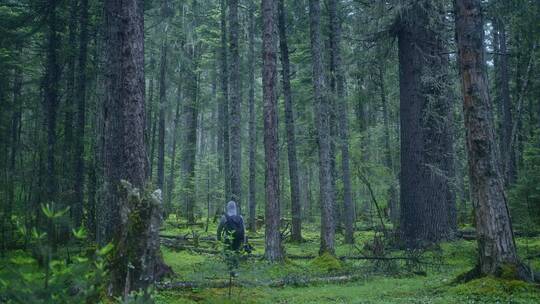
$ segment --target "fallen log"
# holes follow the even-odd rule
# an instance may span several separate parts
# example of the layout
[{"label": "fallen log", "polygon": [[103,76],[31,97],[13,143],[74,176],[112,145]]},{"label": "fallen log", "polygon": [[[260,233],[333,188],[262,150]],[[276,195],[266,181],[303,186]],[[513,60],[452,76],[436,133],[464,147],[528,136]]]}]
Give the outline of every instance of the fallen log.
[{"label": "fallen log", "polygon": [[303,286],[317,284],[325,284],[350,282],[362,279],[366,277],[366,274],[355,274],[351,275],[330,276],[318,277],[289,277],[277,280],[263,281],[235,281],[230,282],[227,280],[218,280],[203,282],[186,281],[170,282],[158,282],[156,286],[158,290],[166,290],[179,289],[183,290],[188,289],[215,288],[228,288],[229,286],[238,287],[270,287]]}]

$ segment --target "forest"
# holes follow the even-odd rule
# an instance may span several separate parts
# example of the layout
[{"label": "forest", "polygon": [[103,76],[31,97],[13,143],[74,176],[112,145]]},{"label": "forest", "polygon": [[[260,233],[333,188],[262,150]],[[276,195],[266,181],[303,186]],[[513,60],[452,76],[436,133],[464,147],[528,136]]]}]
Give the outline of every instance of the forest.
[{"label": "forest", "polygon": [[0,303],[496,303],[540,303],[540,77],[540,0],[0,0]]}]

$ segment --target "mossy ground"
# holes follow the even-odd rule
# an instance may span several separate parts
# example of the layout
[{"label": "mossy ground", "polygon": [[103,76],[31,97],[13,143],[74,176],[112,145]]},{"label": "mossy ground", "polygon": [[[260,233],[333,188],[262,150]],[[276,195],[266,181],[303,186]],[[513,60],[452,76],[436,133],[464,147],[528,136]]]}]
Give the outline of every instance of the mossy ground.
[{"label": "mossy ground", "polygon": [[[227,288],[219,289],[205,288],[188,291],[159,291],[156,296],[157,303],[442,303],[540,303],[540,290],[537,286],[518,281],[485,277],[463,284],[452,283],[455,278],[473,267],[476,257],[476,242],[461,240],[443,244],[440,251],[429,252],[425,254],[433,265],[420,266],[424,271],[419,275],[402,262],[340,261],[328,256],[319,257],[313,260],[286,260],[282,265],[274,265],[258,259],[249,259],[241,263],[234,280],[247,287],[233,287],[230,299]],[[173,268],[177,275],[171,280],[201,282],[212,280],[226,280],[228,276],[227,266],[219,255],[202,254],[185,251],[176,252],[163,247],[165,261]],[[276,280],[341,275],[347,274],[362,275],[360,279],[353,282],[330,284],[315,284],[304,286],[288,285],[279,288],[261,287],[262,283]],[[317,255],[319,233],[317,227],[308,224],[304,226],[303,236],[307,242],[285,244],[286,254],[303,255]],[[338,235],[336,252],[338,256],[360,254],[357,248],[362,248],[364,243],[373,239],[374,231],[357,231],[356,236],[356,246],[344,245],[342,236]],[[522,257],[540,253],[540,237],[535,238],[518,238],[517,243]],[[264,254],[264,245],[261,232],[257,234],[251,234],[255,254]],[[169,228],[163,233],[183,235],[192,231],[188,229]],[[202,236],[213,235],[216,227],[211,223],[207,234],[201,227],[195,231]],[[540,258],[535,258],[529,263],[538,270],[540,266]],[[200,246],[218,249],[215,244],[201,242]],[[388,253],[392,256],[404,255],[402,251]]]},{"label": "mossy ground", "polygon": [[[460,240],[443,244],[440,251],[429,252],[424,255],[432,265],[421,265],[423,272],[419,273],[402,262],[381,262],[350,260],[341,261],[325,256],[310,260],[287,259],[283,264],[271,264],[259,259],[251,258],[241,262],[237,271],[238,275],[234,280],[246,287],[233,287],[230,299],[227,288],[214,289],[206,288],[191,290],[157,291],[155,297],[158,304],[201,303],[458,303],[540,303],[540,290],[537,286],[510,279],[500,279],[489,277],[477,279],[464,284],[454,284],[453,280],[459,275],[471,269],[476,259],[476,242]],[[227,266],[220,255],[204,254],[185,251],[175,251],[162,247],[163,256],[167,264],[171,266],[176,274],[172,281],[208,282],[214,280],[227,280],[229,274]],[[305,224],[303,235],[306,241],[301,243],[284,243],[287,254],[304,255],[317,255],[319,247],[318,241],[319,233],[315,225]],[[358,279],[347,283],[298,285],[290,283],[278,288],[260,286],[278,279],[293,282],[297,279],[328,276],[342,276],[345,275],[360,275]],[[16,267],[29,277],[40,276],[35,271],[38,267],[28,253],[19,250],[10,253],[0,260],[0,265],[8,265]],[[373,240],[374,231],[357,231],[356,236],[356,246],[344,245],[342,236],[338,234],[336,252],[338,256],[359,254],[358,248],[362,248],[365,242]],[[540,237],[533,238],[517,238],[517,244],[521,257],[536,256],[540,253]],[[254,254],[264,254],[263,236],[262,231],[250,237],[255,237],[251,242],[254,246]],[[192,234],[191,229],[175,228],[168,222],[161,234],[178,235]],[[201,236],[212,236],[216,228],[212,222],[206,234],[203,228],[196,228],[195,232]],[[220,245],[212,242],[201,241],[199,246],[220,250]],[[526,261],[537,270],[540,270],[540,257]],[[387,253],[391,256],[402,256],[404,252],[397,251]],[[0,266],[0,280],[5,279],[4,267]]]}]

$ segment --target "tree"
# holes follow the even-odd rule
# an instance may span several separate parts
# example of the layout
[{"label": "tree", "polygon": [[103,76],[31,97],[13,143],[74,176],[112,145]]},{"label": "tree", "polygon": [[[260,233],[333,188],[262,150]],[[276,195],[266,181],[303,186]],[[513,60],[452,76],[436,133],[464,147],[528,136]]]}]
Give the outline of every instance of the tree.
[{"label": "tree", "polygon": [[249,109],[249,187],[248,202],[249,216],[248,227],[250,231],[255,232],[257,227],[256,226],[256,152],[257,148],[256,141],[257,134],[256,121],[255,98],[255,5],[252,1],[249,8],[249,51],[248,55],[249,67],[248,73],[249,89],[248,97]]},{"label": "tree", "polygon": [[84,146],[86,115],[86,106],[87,58],[88,36],[88,0],[81,0],[79,11],[79,24],[80,29],[79,42],[78,71],[76,94],[77,104],[77,115],[75,137],[75,179],[74,183],[75,199],[75,204],[73,210],[75,226],[78,227],[81,225],[83,216],[84,196],[85,170],[85,162],[84,157],[85,151]]},{"label": "tree", "polygon": [[240,61],[238,35],[239,35],[238,6],[238,0],[229,0],[229,49],[231,57],[230,68],[230,93],[229,107],[230,145],[230,169],[231,199],[234,200],[241,211],[241,196],[242,192],[241,171],[241,136],[241,116]]},{"label": "tree", "polygon": [[262,29],[263,69],[262,76],[263,80],[264,124],[264,135],[265,157],[266,166],[265,171],[265,197],[266,201],[265,214],[265,258],[272,262],[278,262],[284,259],[281,241],[280,227],[279,174],[278,121],[277,116],[277,97],[276,93],[277,71],[276,65],[277,61],[277,45],[276,20],[277,10],[276,3],[272,0],[262,0],[261,10],[263,27]]},{"label": "tree", "polygon": [[[158,135],[158,150],[157,173],[157,188],[164,190],[164,179],[165,171],[164,173],[165,153],[165,114],[167,102],[166,100],[167,86],[166,74],[167,60],[167,51],[166,38],[164,38],[161,49],[160,69],[159,84],[160,88],[159,93],[159,107],[158,114],[159,112]],[[166,31],[164,36],[166,37]]]},{"label": "tree", "polygon": [[337,98],[337,106],[340,143],[342,167],[343,195],[344,203],[345,235],[345,243],[351,244],[354,243],[354,208],[352,200],[351,179],[350,168],[349,145],[348,108],[347,101],[345,97],[344,78],[341,60],[341,29],[340,4],[340,0],[329,0],[328,7],[329,20],[330,52],[330,86],[335,98]]},{"label": "tree", "polygon": [[335,226],[334,221],[334,189],[332,181],[332,177],[330,142],[330,125],[329,121],[330,101],[326,93],[326,82],[323,69],[323,65],[321,45],[320,22],[321,17],[319,0],[309,0],[310,33],[312,64],[313,69],[312,74],[314,100],[316,111],[316,122],[318,138],[319,160],[320,203],[321,209],[321,241],[319,253],[321,254],[328,253],[334,255]]},{"label": "tree", "polygon": [[284,0],[279,0],[278,5],[278,20],[279,36],[282,71],[282,82],[285,110],[285,119],[287,139],[289,172],[290,180],[291,204],[291,213],[292,217],[291,236],[291,240],[298,242],[302,240],[301,231],[301,214],[300,191],[298,172],[295,132],[294,114],[290,80],[290,69],[289,54],[286,31],[286,16]]},{"label": "tree", "polygon": [[185,144],[182,149],[183,175],[183,185],[182,187],[188,223],[195,223],[195,209],[196,197],[195,193],[196,189],[195,185],[197,145],[197,131],[199,111],[199,80],[200,76],[198,71],[200,55],[199,48],[199,41],[196,32],[198,24],[198,4],[195,0],[193,3],[194,18],[192,24],[192,29],[193,33],[191,44],[193,46],[185,45],[184,52],[188,58],[187,69],[181,73],[187,75],[185,86],[185,90],[187,97],[184,101],[185,128],[184,139]]},{"label": "tree", "polygon": [[167,189],[167,194],[165,198],[165,211],[168,213],[172,210],[172,196],[175,185],[176,158],[177,142],[178,132],[180,121],[182,98],[182,91],[181,80],[179,80],[177,90],[177,96],[175,113],[174,117],[171,148],[170,155],[170,169],[168,178]]},{"label": "tree", "polygon": [[500,105],[502,117],[501,122],[501,135],[500,146],[502,169],[502,173],[505,180],[506,184],[512,184],[517,180],[516,158],[512,137],[513,122],[510,95],[509,82],[508,59],[506,32],[502,18],[498,17],[493,21],[494,41],[494,50],[497,54],[494,55],[494,59],[496,75],[496,84],[498,101]]},{"label": "tree", "polygon": [[61,39],[59,33],[59,26],[58,11],[59,1],[55,0],[49,0],[46,9],[46,16],[48,24],[46,35],[46,63],[44,81],[44,102],[46,117],[47,141],[46,158],[47,156],[46,167],[47,174],[46,185],[46,192],[45,201],[51,202],[56,199],[57,190],[56,159],[56,149],[57,137],[56,133],[57,115],[59,100],[59,85],[61,73],[58,50],[60,46]]},{"label": "tree", "polygon": [[116,0],[106,0],[105,5],[105,44],[107,49],[105,111],[105,165],[104,169],[106,210],[104,213],[107,217],[103,219],[105,226],[101,239],[102,243],[114,240],[115,250],[111,262],[111,290],[114,295],[124,295],[133,290],[145,289],[154,279],[156,265],[160,263],[158,235],[161,218],[160,204],[150,200],[147,195],[146,182],[148,174],[146,147],[144,141],[145,111],[144,96],[144,56],[143,9],[137,0],[124,1]]},{"label": "tree", "polygon": [[226,8],[226,4],[225,0],[221,0],[220,3],[220,42],[220,46],[221,76],[220,74],[221,82],[221,103],[220,110],[218,114],[218,118],[221,123],[220,125],[222,137],[219,145],[223,152],[222,166],[223,170],[224,182],[225,200],[229,199],[231,194],[230,167],[230,148],[229,125],[229,73],[227,47],[227,35]]},{"label": "tree", "polygon": [[478,261],[475,271],[479,274],[485,275],[489,274],[494,275],[500,274],[504,267],[512,267],[522,273],[518,258],[508,209],[503,180],[498,163],[491,101],[489,96],[484,53],[484,37],[482,8],[480,0],[454,0],[456,38],[463,96],[464,121],[465,125],[471,195],[474,208],[478,243]]},{"label": "tree", "polygon": [[456,216],[455,212],[451,213],[450,208],[455,202],[450,184],[453,171],[453,152],[450,122],[451,110],[449,101],[448,76],[447,68],[448,64],[443,38],[441,10],[432,1],[416,1],[404,8],[397,26],[399,61],[401,138],[400,207],[400,227],[405,245],[409,247],[417,247],[451,237],[454,227],[451,218]]}]

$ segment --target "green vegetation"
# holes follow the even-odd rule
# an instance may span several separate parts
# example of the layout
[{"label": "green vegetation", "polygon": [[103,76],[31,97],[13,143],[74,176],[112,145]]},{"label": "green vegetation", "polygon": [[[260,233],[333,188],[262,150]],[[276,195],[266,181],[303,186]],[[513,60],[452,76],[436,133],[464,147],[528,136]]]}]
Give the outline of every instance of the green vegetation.
[{"label": "green vegetation", "polygon": [[[422,257],[427,265],[409,265],[402,261],[370,261],[350,260],[340,261],[326,254],[312,259],[289,259],[282,265],[275,265],[256,258],[251,258],[241,262],[230,299],[227,288],[201,288],[174,290],[159,290],[155,297],[157,303],[442,303],[535,303],[540,301],[540,289],[536,285],[514,280],[510,270],[508,275],[503,274],[501,278],[485,277],[461,284],[453,283],[454,279],[474,266],[476,259],[476,242],[461,240],[453,242],[443,243],[440,248],[423,253]],[[168,280],[205,283],[212,281],[225,281],[228,277],[227,266],[219,255],[195,253],[187,251],[174,251],[164,248],[164,260],[174,269],[176,276]],[[317,234],[314,226],[308,225],[304,235],[306,242],[298,244],[294,243],[286,243],[286,252],[291,255],[316,255],[318,249]],[[516,239],[520,255],[525,256],[524,252],[540,252],[540,237],[524,237]],[[307,283],[308,278],[351,276],[355,276],[352,282],[322,283]],[[340,240],[336,249],[338,256],[359,254],[358,249],[348,245],[344,245],[340,235]],[[357,246],[373,238],[373,231],[356,232]],[[254,254],[263,254],[262,244],[257,240],[252,241],[255,246]],[[283,280],[285,286],[275,287],[267,287],[270,283]],[[402,256],[404,252],[397,250],[389,253],[390,256]],[[182,235],[192,230],[176,228],[176,232]],[[536,267],[540,266],[540,258],[534,258],[532,265]],[[261,237],[258,233],[251,237]],[[200,246],[208,246],[203,241]],[[201,236],[206,236],[201,229]],[[168,234],[170,230],[162,232]]]}]

